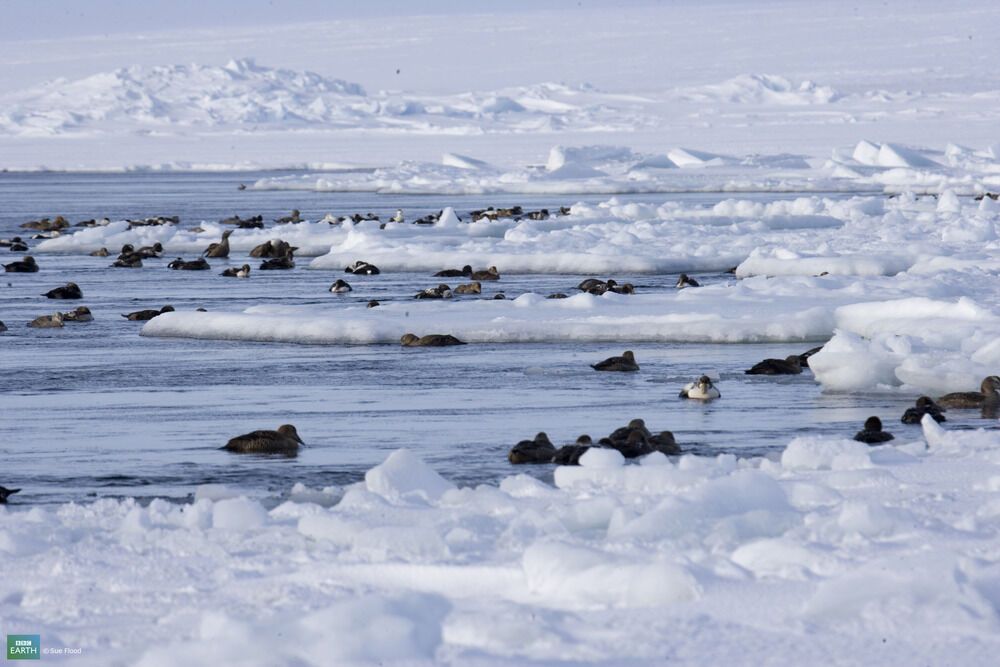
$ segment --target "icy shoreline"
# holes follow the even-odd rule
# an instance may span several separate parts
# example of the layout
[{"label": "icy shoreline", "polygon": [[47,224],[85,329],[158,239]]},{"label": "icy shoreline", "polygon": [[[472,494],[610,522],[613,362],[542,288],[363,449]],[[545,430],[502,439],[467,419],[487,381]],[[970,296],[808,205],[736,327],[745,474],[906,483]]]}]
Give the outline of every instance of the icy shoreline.
[{"label": "icy shoreline", "polygon": [[[174,505],[157,499],[144,508],[128,498],[46,509],[0,508],[0,545],[7,575],[0,583],[7,627],[41,632],[49,646],[82,646],[81,664],[217,664],[221,660],[264,665],[280,661],[431,664],[520,664],[577,658],[595,664],[658,660],[670,654],[678,664],[704,664],[705,656],[758,665],[794,652],[803,663],[817,663],[836,653],[841,659],[905,666],[916,660],[984,665],[999,647],[997,518],[1000,499],[1000,436],[994,431],[948,431],[925,421],[923,439],[873,449],[849,440],[800,437],[790,441],[778,460],[682,457],[672,462],[658,453],[630,466],[602,456],[556,472],[554,488],[518,474],[495,487],[455,488],[408,450],[396,451],[358,483],[336,493],[340,502],[313,504],[327,494],[298,487],[273,510],[226,488],[199,488],[191,504]],[[612,642],[602,639],[610,621],[619,627]]]}]

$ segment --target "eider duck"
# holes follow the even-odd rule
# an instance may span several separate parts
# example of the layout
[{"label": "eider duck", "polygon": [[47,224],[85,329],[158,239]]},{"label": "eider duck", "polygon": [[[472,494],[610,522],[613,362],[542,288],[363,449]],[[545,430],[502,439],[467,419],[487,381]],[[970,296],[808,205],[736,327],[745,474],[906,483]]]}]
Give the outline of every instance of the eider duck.
[{"label": "eider duck", "polygon": [[445,269],[434,274],[433,277],[470,277],[474,271],[470,265],[466,265],[461,269]]},{"label": "eider duck", "polygon": [[471,279],[475,281],[495,281],[500,279],[499,272],[495,266],[490,266],[488,269],[479,271],[473,271],[470,276]]},{"label": "eider duck", "polygon": [[292,246],[288,243],[280,239],[273,239],[255,246],[249,253],[250,257],[257,258],[279,258],[290,254],[299,248]]},{"label": "eider duck", "polygon": [[346,293],[352,291],[353,287],[345,281],[341,279],[339,279],[330,286],[329,291],[333,293]]},{"label": "eider duck", "polygon": [[5,325],[3,321],[0,321],[0,333],[6,332],[8,329],[6,325]]},{"label": "eider duck", "polygon": [[90,256],[99,257],[108,257],[110,253],[106,247],[102,247],[97,250],[90,253]]},{"label": "eider duck", "polygon": [[703,375],[696,381],[690,383],[683,388],[679,394],[680,398],[700,400],[706,401],[721,397],[721,393],[714,385],[708,376]]},{"label": "eider duck", "polygon": [[683,272],[679,277],[675,287],[678,289],[682,289],[688,287],[699,287],[700,283]]},{"label": "eider duck", "polygon": [[223,232],[220,242],[211,243],[203,253],[204,256],[212,258],[228,258],[230,251],[229,238],[233,231],[234,230],[227,230]]},{"label": "eider duck", "polygon": [[456,294],[481,294],[481,283],[477,281],[471,283],[458,285],[453,292]]},{"label": "eider duck", "polygon": [[995,406],[1000,404],[1000,376],[987,376],[981,383],[980,392],[962,392],[950,393],[940,397],[937,402],[939,406],[946,408],[961,409],[976,409]]},{"label": "eider duck", "polygon": [[1,486],[0,487],[0,504],[7,504],[9,496],[17,493],[22,489],[11,489]]},{"label": "eider duck", "polygon": [[501,292],[496,294],[491,298],[494,300],[503,300],[507,299],[506,295]]},{"label": "eider duck", "polygon": [[801,360],[799,355],[790,355],[785,360],[769,358],[755,364],[752,368],[745,371],[745,374],[754,375],[793,375],[802,373]]},{"label": "eider duck", "polygon": [[942,410],[929,396],[921,396],[916,401],[915,406],[907,409],[901,417],[901,422],[905,424],[919,424],[925,414],[929,414],[936,422],[940,423],[946,421],[946,417],[942,414]]},{"label": "eider duck", "polygon": [[38,265],[33,257],[29,255],[20,260],[9,264],[4,265],[5,272],[18,273],[33,273],[39,271]]},{"label": "eider duck", "polygon": [[181,258],[178,258],[168,264],[168,268],[175,270],[187,270],[191,271],[200,270],[207,270],[211,268],[210,264],[202,257],[201,257],[194,260],[186,261]]},{"label": "eider duck", "polygon": [[404,217],[402,209],[397,209],[393,217],[390,218],[390,222],[399,223],[404,223]]},{"label": "eider duck", "polygon": [[581,456],[594,446],[590,435],[585,434],[580,436],[574,444],[565,445],[556,450],[552,458],[552,463],[559,465],[579,465],[579,460]]},{"label": "eider duck", "polygon": [[431,334],[418,337],[410,332],[402,336],[400,341],[402,346],[411,347],[435,347],[459,345],[464,345],[464,342],[451,335]]},{"label": "eider duck", "polygon": [[115,268],[142,268],[143,266],[142,260],[140,256],[136,254],[130,254],[116,260],[111,266]]},{"label": "eider duck", "polygon": [[360,260],[355,262],[351,265],[345,268],[345,273],[360,275],[379,275],[380,271],[377,266],[365,261]]},{"label": "eider duck", "polygon": [[226,277],[247,278],[250,274],[251,268],[247,263],[238,268],[232,267],[227,269],[220,273],[220,275]]},{"label": "eider duck", "polygon": [[60,314],[64,322],[90,322],[94,319],[89,308],[85,306],[79,306],[72,311],[63,313]]},{"label": "eider duck", "polygon": [[594,370],[601,371],[610,371],[629,372],[638,371],[639,367],[634,358],[634,354],[631,350],[627,350],[620,356],[615,356],[591,365]]},{"label": "eider duck", "polygon": [[546,299],[564,299],[568,298],[568,295],[564,293],[552,293],[548,295],[547,294]]},{"label": "eider duck", "polygon": [[288,252],[283,256],[267,259],[262,262],[259,268],[261,270],[287,270],[294,269],[295,265],[293,254],[293,250],[289,248]]},{"label": "eider duck", "polygon": [[366,308],[374,308],[379,306],[380,302],[376,300],[370,300],[367,304]]},{"label": "eider duck", "polygon": [[159,258],[164,250],[162,245],[159,241],[150,246],[143,246],[134,251],[134,254],[138,255],[142,259]]},{"label": "eider duck", "polygon": [[170,305],[165,305],[160,310],[150,309],[135,311],[128,314],[122,314],[122,316],[131,321],[147,321],[167,312],[174,312],[174,307]]},{"label": "eider duck", "polygon": [[443,299],[452,298],[453,294],[449,286],[445,284],[439,284],[437,287],[425,289],[413,296],[416,299]]},{"label": "eider duck", "polygon": [[635,287],[630,283],[625,283],[621,285],[614,285],[607,288],[607,292],[608,291],[619,294],[626,295],[630,295],[635,293]]},{"label": "eider duck", "polygon": [[51,315],[44,315],[36,318],[27,324],[28,327],[35,328],[60,328],[64,327],[62,315],[58,312]]},{"label": "eider duck", "polygon": [[274,221],[278,224],[282,224],[297,223],[301,222],[300,213],[298,209],[293,209],[290,215],[282,217]]},{"label": "eider duck", "polygon": [[76,283],[70,282],[63,286],[55,288],[42,295],[50,299],[61,299],[65,300],[82,299],[83,297],[82,291]]},{"label": "eider duck", "polygon": [[804,368],[809,368],[809,358],[823,349],[823,346],[818,346],[813,348],[812,348],[803,353],[798,355],[800,365]]},{"label": "eider duck", "polygon": [[508,455],[508,459],[511,464],[538,464],[551,462],[556,450],[545,432],[539,432],[534,439],[520,441],[511,449]]},{"label": "eider duck", "polygon": [[865,421],[863,430],[859,431],[854,437],[854,440],[865,443],[870,445],[883,443],[894,439],[894,436],[890,433],[883,431],[881,420],[876,416],[871,416]]},{"label": "eider duck", "polygon": [[236,453],[267,454],[274,454],[293,455],[297,453],[300,445],[305,444],[299,436],[295,427],[289,423],[279,427],[276,431],[270,430],[259,430],[231,438],[222,449]]}]

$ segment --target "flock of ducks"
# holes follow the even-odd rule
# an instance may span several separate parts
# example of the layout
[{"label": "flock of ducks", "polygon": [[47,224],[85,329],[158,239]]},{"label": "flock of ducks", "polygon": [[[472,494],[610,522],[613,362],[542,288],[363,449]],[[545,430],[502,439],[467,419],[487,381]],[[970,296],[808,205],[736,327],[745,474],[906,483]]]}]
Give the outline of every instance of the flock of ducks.
[{"label": "flock of ducks", "polygon": [[[682,453],[671,431],[650,432],[642,419],[635,419],[595,443],[588,434],[579,436],[575,442],[557,448],[544,432],[516,444],[507,455],[511,464],[544,463],[575,465],[590,448],[612,448],[630,459],[658,451],[672,456]],[[902,415],[901,422],[916,425],[926,414],[943,423],[946,409],[977,409],[994,416],[1000,408],[1000,376],[985,377],[978,392],[958,392],[934,400],[923,395]],[[234,453],[294,456],[304,444],[293,424],[285,424],[274,430],[258,430],[232,438],[222,449]],[[440,270],[432,277],[470,280],[453,288],[444,283],[416,292],[414,299],[448,299],[456,295],[481,295],[483,282],[500,281],[500,271],[494,266],[477,270],[468,264],[461,268]],[[255,246],[248,255],[263,260],[258,270],[285,270],[295,268],[294,252],[299,249],[280,239],[273,239]],[[765,359],[744,372],[750,375],[796,375],[808,366],[808,358],[822,348],[818,347],[783,359]],[[212,269],[207,259],[227,259],[231,251],[229,240],[233,230],[224,231],[219,241],[207,245],[201,257],[191,260],[177,258],[166,265],[172,270],[203,271]],[[140,248],[125,244],[112,265],[116,268],[142,268],[144,260],[163,258],[164,247],[159,243]],[[471,212],[471,221],[507,218],[543,220],[551,216],[547,209],[526,212],[519,206],[508,208],[490,208]],[[86,305],[73,310],[40,316],[28,323],[29,328],[63,327],[65,322],[87,322],[94,319]],[[702,375],[679,390],[679,398],[705,402],[721,398],[721,392],[708,375]],[[606,293],[635,294],[635,287],[629,283],[620,284],[613,279],[588,278],[576,286],[577,291],[600,296]],[[466,344],[451,334],[405,334],[399,339],[402,347],[443,347]],[[631,349],[591,365],[595,371],[636,372],[640,368]],[[871,416],[854,439],[873,445],[891,441],[894,436],[883,429],[880,417]],[[62,216],[31,221],[21,227],[41,232],[34,238],[50,238],[71,226]],[[84,292],[72,281],[40,295],[52,300],[80,300]],[[6,273],[34,273],[40,270],[35,259],[29,255],[3,266]],[[158,309],[144,309],[121,315],[130,321],[146,321],[175,310],[170,304]],[[264,228],[263,216],[241,218],[237,215],[220,221],[238,228]],[[327,215],[320,222],[343,224],[380,220],[372,213],[338,217]],[[345,268],[345,273],[363,276],[379,275],[381,271],[374,264],[360,260]],[[128,221],[130,227],[179,224],[176,216],[160,216]],[[26,252],[29,246],[19,237],[0,239],[0,246],[15,252]],[[247,279],[252,272],[249,264],[226,268],[220,276]],[[681,273],[674,287],[681,289],[700,287],[699,281]],[[354,290],[348,282],[339,278],[329,288],[330,293],[345,294]],[[298,209],[274,221],[277,225],[292,224],[303,221]],[[437,221],[444,212],[414,220],[414,224],[429,224]],[[108,219],[83,221],[75,226],[88,227],[110,224]],[[6,503],[9,496],[21,490],[0,487],[0,503]],[[388,222],[406,222],[401,209]],[[103,257],[111,255],[104,247],[90,254]],[[561,207],[554,215],[569,215],[569,208]],[[552,293],[547,298],[568,298],[566,293]],[[368,301],[368,308],[379,306],[379,301]],[[492,298],[506,298],[502,291]],[[0,321],[0,332],[7,330]]]}]

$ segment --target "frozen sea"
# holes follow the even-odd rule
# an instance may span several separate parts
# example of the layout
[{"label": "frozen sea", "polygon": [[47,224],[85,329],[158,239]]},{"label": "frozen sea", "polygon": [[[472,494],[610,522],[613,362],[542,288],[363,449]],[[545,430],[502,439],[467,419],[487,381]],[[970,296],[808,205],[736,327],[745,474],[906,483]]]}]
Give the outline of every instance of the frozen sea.
[{"label": "frozen sea", "polygon": [[[797,435],[852,435],[869,414],[901,414],[913,396],[888,393],[823,393],[809,371],[783,379],[746,376],[742,371],[763,358],[788,356],[824,342],[769,344],[588,343],[476,344],[456,348],[415,350],[392,345],[312,345],[145,337],[119,314],[172,303],[178,310],[238,311],[263,303],[327,308],[331,302],[409,302],[416,291],[440,282],[426,273],[388,272],[373,277],[345,276],[341,271],[309,270],[305,259],[292,271],[256,272],[246,281],[219,278],[221,269],[248,261],[247,254],[234,251],[228,260],[212,260],[212,272],[168,271],[169,255],[138,270],[110,269],[112,258],[51,254],[37,255],[42,270],[34,274],[4,274],[0,316],[10,329],[0,337],[0,363],[5,370],[0,446],[10,484],[25,487],[18,501],[40,504],[114,497],[189,499],[198,485],[222,482],[273,506],[287,498],[296,482],[323,489],[355,482],[396,448],[410,447],[446,477],[460,484],[494,483],[517,471],[551,481],[552,465],[511,467],[505,455],[515,442],[545,430],[557,444],[572,442],[582,432],[598,438],[638,416],[655,430],[672,430],[686,452],[699,453],[775,454]],[[296,207],[308,218],[372,211],[385,219],[400,207],[412,218],[452,205],[462,218],[472,209],[520,204],[529,209],[604,201],[607,196],[418,196],[238,189],[237,185],[276,174],[151,173],[95,174],[30,173],[0,175],[0,238],[24,233],[17,225],[40,216],[62,214],[70,220],[180,215],[182,228],[238,214],[274,220]],[[230,436],[293,422],[308,444],[295,459],[238,456],[219,450]],[[52,302],[38,295],[69,280],[79,283],[96,321],[53,330],[28,329],[24,324],[38,315],[72,308],[77,302]],[[501,290],[511,299],[525,292],[569,292],[587,275],[517,274],[484,286],[483,299]],[[679,387],[704,372],[718,378],[724,399],[705,405],[677,399]],[[708,193],[621,196],[621,202],[712,206],[724,195]],[[625,348],[633,348],[642,368],[637,374],[594,373],[588,366]],[[677,274],[614,275],[618,281],[634,283],[639,293],[672,292]],[[347,297],[332,295],[326,289],[336,277],[347,277],[356,289]],[[731,274],[701,273],[694,276],[707,285],[733,281]],[[954,419],[954,427],[982,425],[975,415]],[[778,195],[743,195],[766,204]],[[919,427],[896,424],[895,431],[919,433]]]}]

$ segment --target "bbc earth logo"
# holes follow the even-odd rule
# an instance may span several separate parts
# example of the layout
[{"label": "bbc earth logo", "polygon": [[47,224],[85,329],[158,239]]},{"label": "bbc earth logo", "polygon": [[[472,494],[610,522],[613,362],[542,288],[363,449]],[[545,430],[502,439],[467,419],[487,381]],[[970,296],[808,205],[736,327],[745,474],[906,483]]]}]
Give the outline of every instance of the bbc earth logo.
[{"label": "bbc earth logo", "polygon": [[40,635],[7,635],[7,652],[6,656],[8,660],[39,660],[41,652],[40,643]]}]

